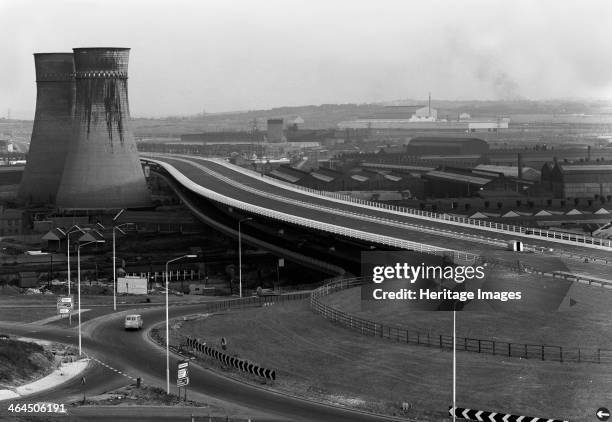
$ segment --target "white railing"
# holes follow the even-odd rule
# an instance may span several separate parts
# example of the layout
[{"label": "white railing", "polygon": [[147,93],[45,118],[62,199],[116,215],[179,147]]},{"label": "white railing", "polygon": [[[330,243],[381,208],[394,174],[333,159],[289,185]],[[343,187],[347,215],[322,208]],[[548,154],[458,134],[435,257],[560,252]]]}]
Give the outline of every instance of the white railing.
[{"label": "white railing", "polygon": [[498,239],[491,239],[481,236],[432,228],[391,219],[345,210],[323,206],[309,202],[292,199],[248,186],[227,177],[205,166],[195,163],[191,160],[173,157],[174,160],[184,162],[197,167],[202,171],[238,189],[242,190],[268,198],[273,198],[278,201],[299,206],[303,208],[321,211],[331,214],[350,217],[361,220],[384,224],[390,226],[423,232],[435,235],[454,238],[462,240],[469,240],[496,246],[506,246],[505,242]]},{"label": "white railing", "polygon": [[[500,232],[534,239],[543,238],[554,242],[589,247],[594,247],[598,249],[612,250],[612,240],[576,234],[571,234],[536,228],[525,227],[470,218],[438,213],[369,201],[333,192],[323,191],[300,186],[269,177],[264,177],[265,182],[298,192],[325,197],[337,201],[346,202],[370,209],[383,210],[393,213],[429,220],[435,220],[444,223],[469,227],[476,227],[482,230]],[[218,159],[209,159],[201,157],[189,157],[217,163],[240,173],[256,178],[261,179],[260,175],[252,170],[234,165]]]}]

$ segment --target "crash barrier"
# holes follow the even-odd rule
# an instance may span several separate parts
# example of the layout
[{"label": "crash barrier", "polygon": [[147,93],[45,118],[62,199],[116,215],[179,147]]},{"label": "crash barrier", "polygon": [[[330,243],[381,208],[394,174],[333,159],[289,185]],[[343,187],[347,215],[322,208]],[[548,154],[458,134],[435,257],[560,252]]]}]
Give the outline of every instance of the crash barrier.
[{"label": "crash barrier", "polygon": [[449,414],[454,417],[472,421],[485,422],[502,422],[515,421],[536,422],[569,422],[563,420],[516,415],[493,412],[466,408],[458,408],[449,407]]},{"label": "crash barrier", "polygon": [[[422,331],[395,326],[383,324],[352,315],[323,303],[322,298],[332,293],[351,288],[361,286],[364,281],[360,278],[354,278],[334,281],[316,289],[311,293],[310,306],[312,311],[323,316],[327,320],[358,332],[363,335],[385,338],[393,341],[444,349],[453,349],[453,336],[433,333],[429,331]],[[546,361],[569,362],[583,362],[612,364],[612,350],[599,348],[580,348],[539,344],[514,343],[496,340],[460,337],[456,337],[456,350],[477,353]]]},{"label": "crash barrier", "polygon": [[188,347],[192,348],[195,351],[206,355],[226,365],[254,375],[274,381],[276,378],[276,374],[274,370],[268,369],[239,358],[234,357],[219,351],[194,338],[187,337],[186,342]]}]

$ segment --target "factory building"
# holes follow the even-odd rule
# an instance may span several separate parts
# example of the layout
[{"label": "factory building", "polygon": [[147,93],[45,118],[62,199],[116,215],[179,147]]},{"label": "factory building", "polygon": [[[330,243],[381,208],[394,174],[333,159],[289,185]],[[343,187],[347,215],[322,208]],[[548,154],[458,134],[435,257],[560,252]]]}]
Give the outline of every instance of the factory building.
[{"label": "factory building", "polygon": [[501,173],[508,177],[516,178],[520,178],[531,181],[536,182],[540,181],[541,177],[541,172],[530,167],[508,166],[496,165],[480,164],[473,169],[478,170],[484,171]]},{"label": "factory building", "polygon": [[484,155],[489,153],[489,146],[487,142],[481,139],[475,138],[453,137],[415,137],[410,140],[406,147],[406,154],[416,156],[439,155]]},{"label": "factory building", "polygon": [[181,134],[181,143],[208,144],[238,144],[259,143],[264,142],[264,132],[230,131],[220,131],[218,132],[208,132],[189,134]]},{"label": "factory building", "polygon": [[322,144],[330,141],[336,138],[336,134],[334,129],[293,129],[290,127],[286,132],[286,138],[287,142],[318,142]]},{"label": "factory building", "polygon": [[284,181],[313,189],[329,191],[410,191],[412,196],[420,196],[424,192],[422,180],[407,172],[395,171],[388,169],[372,169],[356,167],[347,171],[342,171],[321,167],[307,171],[299,170],[287,165],[282,165],[268,173],[268,175]]},{"label": "factory building", "polygon": [[427,182],[425,188],[427,196],[438,198],[453,198],[479,196],[484,197],[514,196],[521,195],[535,184],[535,182],[506,176],[501,172],[449,167],[442,167],[425,173],[420,177]]},{"label": "factory building", "polygon": [[267,141],[270,143],[280,143],[285,141],[283,130],[284,128],[284,122],[282,118],[278,119],[267,119]]},{"label": "factory building", "polygon": [[438,118],[438,111],[430,106],[423,106],[425,107],[418,108],[415,112],[412,118],[412,120],[418,120],[427,119],[430,121],[436,121]]},{"label": "factory building", "polygon": [[589,162],[577,162],[571,163],[561,162],[551,163],[545,164],[542,169],[542,184],[552,190],[554,197],[559,198],[590,198],[607,197],[612,195],[612,162],[601,162],[597,163]]},{"label": "factory building", "polygon": [[461,132],[465,133],[478,132],[497,132],[501,129],[507,129],[509,124],[509,118],[501,118],[493,120],[485,119],[472,120],[468,114],[458,114],[456,120],[451,120],[448,113],[445,119],[438,119],[439,111],[431,106],[431,97],[427,105],[401,106],[387,106],[372,114],[359,117],[355,120],[343,121],[338,124],[339,129],[361,129],[366,128],[370,129],[399,130],[423,130],[441,132]]}]

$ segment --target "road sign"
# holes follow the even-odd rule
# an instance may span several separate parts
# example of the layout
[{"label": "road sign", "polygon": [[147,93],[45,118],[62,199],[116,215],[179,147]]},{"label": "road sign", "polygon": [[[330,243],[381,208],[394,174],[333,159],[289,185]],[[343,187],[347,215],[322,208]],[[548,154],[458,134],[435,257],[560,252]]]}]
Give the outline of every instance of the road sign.
[{"label": "road sign", "polygon": [[188,385],[189,383],[189,379],[188,372],[189,362],[187,361],[183,361],[178,363],[177,372],[177,386],[179,387],[183,387]]},{"label": "road sign", "polygon": [[602,407],[598,409],[596,413],[596,417],[601,421],[607,421],[610,417],[610,411],[606,408]]},{"label": "road sign", "polygon": [[458,408],[449,407],[449,413],[452,417],[454,415],[458,418],[481,422],[499,422],[520,421],[527,422],[525,421],[534,422],[568,422],[565,421],[554,419],[523,416],[499,413],[473,409],[462,408],[456,407]]},{"label": "road sign", "polygon": [[70,295],[70,297],[66,296],[67,297],[58,297],[57,302],[57,309],[59,314],[66,314],[70,313],[73,309],[73,299]]}]

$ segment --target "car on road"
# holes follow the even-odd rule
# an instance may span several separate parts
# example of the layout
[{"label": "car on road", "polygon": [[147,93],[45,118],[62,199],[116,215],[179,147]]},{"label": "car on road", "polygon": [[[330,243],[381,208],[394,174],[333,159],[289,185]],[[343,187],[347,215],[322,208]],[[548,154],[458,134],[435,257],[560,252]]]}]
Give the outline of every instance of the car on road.
[{"label": "car on road", "polygon": [[137,314],[129,314],[131,315],[126,315],[125,320],[125,330],[136,329],[134,330],[139,330],[142,328],[143,324],[143,320],[141,315]]}]

